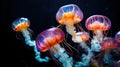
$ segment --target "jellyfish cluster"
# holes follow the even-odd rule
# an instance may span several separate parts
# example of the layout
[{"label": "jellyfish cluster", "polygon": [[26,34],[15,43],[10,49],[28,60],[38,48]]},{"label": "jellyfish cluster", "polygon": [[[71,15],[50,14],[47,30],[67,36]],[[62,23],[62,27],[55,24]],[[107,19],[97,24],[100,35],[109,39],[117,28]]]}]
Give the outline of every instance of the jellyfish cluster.
[{"label": "jellyfish cluster", "polygon": [[[51,60],[55,60],[54,61],[59,63],[62,67],[120,67],[120,58],[117,59],[113,56],[120,57],[120,31],[117,32],[114,37],[107,36],[107,34],[111,27],[111,23],[110,19],[106,16],[102,15],[93,15],[87,18],[85,22],[85,26],[87,30],[84,30],[81,25],[80,23],[83,19],[83,13],[82,11],[77,5],[73,4],[68,4],[60,7],[58,11],[56,13],[56,19],[59,24],[58,26],[46,29],[46,30],[40,32],[35,39],[35,40],[32,39],[30,30],[30,21],[29,19],[25,17],[21,17],[12,22],[12,29],[16,32],[21,32],[24,38],[25,42],[25,44],[31,47],[33,47],[33,49],[35,53],[35,58],[38,62],[42,63],[43,62],[47,63]],[[75,60],[72,54],[73,52],[73,55],[75,51],[77,54],[78,52],[77,56],[81,56],[78,58],[81,60]],[[47,54],[43,57],[41,57],[41,54],[46,52],[49,52],[51,56],[47,56]],[[73,43],[75,43],[74,45],[78,46],[78,48],[73,47]],[[72,44],[69,42],[66,41],[71,41],[72,43]],[[83,51],[82,53],[80,52]],[[65,28],[62,28],[63,27]],[[74,49],[74,52],[73,51]],[[80,50],[82,51],[79,51]]]}]

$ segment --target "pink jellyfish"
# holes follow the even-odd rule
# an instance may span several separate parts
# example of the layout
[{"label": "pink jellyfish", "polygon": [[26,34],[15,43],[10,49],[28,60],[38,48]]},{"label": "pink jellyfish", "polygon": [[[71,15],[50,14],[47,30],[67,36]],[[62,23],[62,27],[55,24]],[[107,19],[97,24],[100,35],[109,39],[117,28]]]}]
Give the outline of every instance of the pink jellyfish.
[{"label": "pink jellyfish", "polygon": [[94,52],[95,51],[99,52],[101,48],[100,43],[102,41],[104,34],[103,36],[103,32],[110,29],[111,25],[111,21],[109,20],[110,19],[105,16],[101,15],[93,15],[88,18],[87,19],[85,23],[86,28],[91,31],[92,31],[94,35],[93,34],[93,38],[91,42],[91,48]]},{"label": "pink jellyfish", "polygon": [[36,43],[37,49],[41,52],[45,52],[49,50],[51,54],[51,55],[55,55],[53,56],[58,59],[63,65],[65,67],[72,67],[72,57],[69,57],[65,51],[65,49],[64,48],[60,46],[60,43],[64,40],[65,36],[64,32],[59,28],[53,27],[55,28],[51,28],[44,31],[39,34],[36,39]]},{"label": "pink jellyfish", "polygon": [[85,25],[87,29],[93,31],[95,35],[95,39],[96,37],[99,41],[103,36],[103,31],[109,30],[111,26],[111,21],[109,20],[110,19],[105,16],[101,15],[93,15],[88,18],[87,19]]},{"label": "pink jellyfish", "polygon": [[111,26],[111,22],[108,17],[101,15],[93,15],[88,18],[87,19],[85,25],[87,29],[93,31],[93,32],[95,35],[94,39],[95,37],[97,40],[101,40],[103,37],[103,31],[109,30]]},{"label": "pink jellyfish", "polygon": [[115,38],[107,37],[103,39],[101,43],[101,50],[105,52],[104,55],[104,62],[107,64],[112,64],[116,61],[112,58],[112,55],[110,53],[111,50],[119,48],[118,47],[118,45],[114,39]]}]

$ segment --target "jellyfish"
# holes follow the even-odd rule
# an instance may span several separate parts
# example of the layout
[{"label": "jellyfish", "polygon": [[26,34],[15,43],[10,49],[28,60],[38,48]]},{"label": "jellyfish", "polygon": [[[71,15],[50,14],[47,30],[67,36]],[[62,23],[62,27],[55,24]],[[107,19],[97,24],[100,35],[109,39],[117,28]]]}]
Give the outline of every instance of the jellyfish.
[{"label": "jellyfish", "polygon": [[65,36],[64,32],[59,28],[55,27],[51,28],[50,28],[46,30],[45,30],[38,35],[35,41],[36,41],[36,45],[38,50],[41,52],[45,52],[49,50],[49,51],[51,54],[52,55],[57,59],[63,64],[63,67],[72,67],[73,63],[73,61],[72,57],[68,57],[70,56],[66,53],[64,48],[62,47],[61,47],[60,43],[64,40]]},{"label": "jellyfish", "polygon": [[80,23],[78,22],[82,21],[83,17],[83,13],[79,7],[77,5],[73,4],[67,4],[69,5],[65,5],[61,7],[60,7],[56,14],[56,20],[57,20],[59,24],[67,26],[66,27],[66,31],[72,36],[72,39],[75,43],[77,39],[76,32],[76,27],[73,25]]},{"label": "jellyfish", "polygon": [[118,51],[120,51],[120,31],[119,31],[115,34],[115,38],[114,36],[116,42],[118,43]]},{"label": "jellyfish", "polygon": [[93,57],[93,53],[90,48],[87,44],[86,41],[88,41],[90,37],[90,35],[86,32],[77,32],[76,35],[77,33],[77,38],[79,39],[76,39],[81,41],[76,41],[80,43],[79,44],[84,50],[85,48],[85,50],[87,54],[84,54],[83,52],[82,56],[82,60],[78,62],[76,62],[75,67],[85,67],[90,65],[91,58]]},{"label": "jellyfish", "polygon": [[35,40],[32,40],[30,36],[31,33],[30,33],[28,29],[29,29],[30,23],[29,19],[24,17],[22,17],[17,19],[12,23],[12,29],[16,32],[22,32],[23,36],[25,39],[25,41],[26,45],[30,46],[34,48],[35,55],[35,59],[39,61],[40,62],[48,62],[49,60],[49,58],[47,57],[43,58],[42,59],[40,55],[42,54],[37,50],[35,42]]},{"label": "jellyfish", "polygon": [[100,42],[101,42],[104,36],[103,32],[104,32],[110,29],[111,25],[111,22],[108,17],[101,15],[93,15],[89,17],[88,17],[85,23],[86,28],[91,31],[92,31],[94,35],[93,34],[93,39],[91,41],[91,45],[92,43],[91,48],[92,50],[98,52],[100,52],[101,46],[100,47]]},{"label": "jellyfish", "polygon": [[114,64],[115,62],[115,61],[112,57],[111,52],[113,49],[117,49],[118,45],[114,39],[115,38],[109,37],[107,37],[103,39],[101,43],[101,50],[104,51],[104,62],[107,64]]},{"label": "jellyfish", "polygon": [[115,40],[119,43],[120,43],[120,31],[118,31],[115,36]]}]

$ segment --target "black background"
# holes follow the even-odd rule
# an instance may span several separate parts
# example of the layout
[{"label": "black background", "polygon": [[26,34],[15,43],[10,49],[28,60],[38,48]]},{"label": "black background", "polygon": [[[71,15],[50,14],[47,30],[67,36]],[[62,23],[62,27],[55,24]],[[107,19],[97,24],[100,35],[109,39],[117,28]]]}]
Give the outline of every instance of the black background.
[{"label": "black background", "polygon": [[108,36],[114,37],[115,33],[120,30],[120,15],[119,11],[120,7],[119,8],[120,4],[119,0],[7,0],[2,0],[0,4],[1,4],[2,7],[1,12],[1,18],[2,18],[0,23],[1,37],[1,47],[3,54],[0,54],[4,56],[5,57],[1,59],[5,60],[2,62],[5,62],[5,65],[8,65],[12,67],[45,67],[43,66],[53,67],[57,66],[55,62],[51,61],[48,63],[41,63],[37,62],[34,58],[34,52],[32,48],[25,45],[24,41],[22,40],[18,40],[16,37],[16,32],[13,31],[11,27],[11,23],[16,19],[22,17],[26,17],[30,20],[31,24],[30,27],[34,32],[34,37],[35,37],[42,31],[46,29],[52,27],[57,26],[59,25],[56,20],[55,16],[58,9],[62,6],[68,4],[75,4],[79,6],[83,12],[84,16],[83,21],[82,19],[81,23],[84,29],[85,28],[84,23],[86,19],[90,16],[95,14],[99,14],[107,16],[111,21],[112,25],[111,30],[110,28]]}]

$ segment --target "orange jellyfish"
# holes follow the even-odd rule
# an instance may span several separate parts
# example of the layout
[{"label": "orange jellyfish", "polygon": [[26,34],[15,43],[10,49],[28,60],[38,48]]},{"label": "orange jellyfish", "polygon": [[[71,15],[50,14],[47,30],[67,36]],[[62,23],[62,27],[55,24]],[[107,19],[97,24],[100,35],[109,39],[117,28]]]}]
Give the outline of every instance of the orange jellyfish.
[{"label": "orange jellyfish", "polygon": [[110,55],[110,51],[114,50],[112,49],[117,49],[118,47],[118,45],[114,39],[115,38],[107,37],[103,39],[101,43],[101,50],[104,51],[104,62],[107,64],[112,64],[112,66],[114,62],[115,64],[115,60],[113,59],[111,53]]},{"label": "orange jellyfish", "polygon": [[65,36],[64,32],[59,28],[53,27],[55,28],[50,28],[46,30],[45,30],[38,35],[36,39],[36,43],[37,49],[41,52],[45,52],[49,50],[52,55],[60,61],[63,65],[63,67],[72,67],[72,57],[69,57],[65,51],[65,49],[64,48],[60,46],[60,43],[64,40]]},{"label": "orange jellyfish", "polygon": [[30,32],[29,29],[28,31],[30,24],[30,22],[28,18],[21,17],[21,18],[16,19],[12,24],[12,29],[17,32],[22,32],[23,36],[25,37],[25,41],[27,45],[32,46],[34,45],[29,43],[31,42]]},{"label": "orange jellyfish", "polygon": [[69,5],[65,5],[61,7],[60,7],[56,14],[56,19],[60,24],[65,25],[66,25],[66,29],[68,33],[72,36],[72,40],[75,41],[76,39],[76,30],[74,26],[74,24],[76,24],[80,22],[83,18],[83,13],[79,7],[77,5],[73,4],[67,4]]},{"label": "orange jellyfish", "polygon": [[22,32],[24,39],[25,37],[25,41],[26,45],[28,45],[34,48],[35,55],[35,59],[39,61],[40,62],[48,62],[49,60],[49,58],[48,57],[42,58],[41,59],[40,52],[38,52],[38,51],[35,44],[35,40],[32,40],[30,36],[31,33],[30,32],[28,29],[29,29],[30,23],[29,19],[24,17],[22,17],[16,20],[12,23],[12,29],[17,32]]},{"label": "orange jellyfish", "polygon": [[94,35],[93,34],[93,39],[91,41],[91,49],[92,51],[96,51],[99,52],[101,48],[100,43],[102,40],[104,35],[103,32],[109,30],[111,26],[111,21],[109,20],[110,19],[105,16],[101,15],[93,15],[89,17],[88,17],[85,23],[86,28],[91,31],[92,31]]}]

